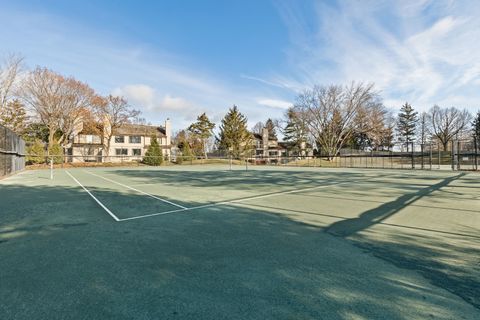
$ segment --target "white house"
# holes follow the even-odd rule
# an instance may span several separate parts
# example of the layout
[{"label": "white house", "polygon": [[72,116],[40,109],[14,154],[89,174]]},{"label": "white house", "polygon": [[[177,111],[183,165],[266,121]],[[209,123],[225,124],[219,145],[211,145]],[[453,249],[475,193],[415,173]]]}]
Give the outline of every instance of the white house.
[{"label": "white house", "polygon": [[150,144],[152,135],[156,137],[161,148],[164,156],[170,157],[171,153],[171,127],[170,120],[167,119],[164,126],[126,124],[116,130],[111,138],[108,153],[104,151],[104,145],[103,140],[106,139],[106,132],[111,129],[105,125],[103,136],[89,132],[81,126],[77,132],[73,135],[68,153],[70,162],[112,162],[135,161],[141,161]]}]

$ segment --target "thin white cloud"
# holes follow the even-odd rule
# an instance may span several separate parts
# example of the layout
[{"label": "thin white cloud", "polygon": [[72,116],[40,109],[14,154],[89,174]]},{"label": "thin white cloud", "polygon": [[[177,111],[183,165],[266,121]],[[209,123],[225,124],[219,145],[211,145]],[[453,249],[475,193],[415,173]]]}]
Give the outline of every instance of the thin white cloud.
[{"label": "thin white cloud", "polygon": [[294,3],[286,2],[279,6],[280,12],[289,30],[291,45],[287,50],[290,72],[282,75],[261,76],[265,83],[278,83],[277,79],[281,78],[281,83],[300,83],[305,85],[339,83],[348,83],[353,80],[376,83],[388,103],[409,101],[420,109],[427,109],[436,103],[451,105],[462,103],[468,108],[475,109],[480,99],[478,83],[480,69],[478,59],[480,43],[474,39],[480,39],[480,20],[476,19],[480,12],[480,3],[473,1],[454,2],[450,1],[411,1],[392,2],[362,1],[339,1],[334,6],[323,2],[315,3],[316,20],[314,21]]},{"label": "thin white cloud", "polygon": [[285,110],[291,107],[292,105],[292,103],[287,101],[275,99],[267,99],[261,98],[257,100],[257,103],[261,105],[276,109],[280,109]]},{"label": "thin white cloud", "polygon": [[[260,109],[255,97],[272,96],[271,90],[267,86],[238,84],[240,75],[225,75],[224,70],[215,70],[213,65],[208,69],[193,62],[195,59],[151,47],[103,30],[94,30],[73,20],[66,21],[61,16],[53,15],[47,12],[32,12],[15,9],[11,7],[1,8],[0,19],[6,28],[0,28],[0,40],[5,46],[6,51],[19,51],[26,56],[27,63],[32,67],[36,65],[45,66],[66,75],[73,75],[78,79],[88,83],[102,94],[113,94],[126,96],[134,107],[141,110],[148,122],[161,123],[166,117],[170,117],[174,126],[178,129],[186,126],[201,113],[205,112],[214,119],[221,119],[230,106],[236,103],[251,121],[265,120],[266,115]],[[271,113],[280,116],[283,111],[274,108]]]}]

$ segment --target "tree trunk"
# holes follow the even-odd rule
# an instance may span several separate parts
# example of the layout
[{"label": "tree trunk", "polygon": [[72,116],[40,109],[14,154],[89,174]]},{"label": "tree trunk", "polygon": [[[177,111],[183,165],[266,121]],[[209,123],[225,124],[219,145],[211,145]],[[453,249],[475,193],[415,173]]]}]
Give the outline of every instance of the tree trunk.
[{"label": "tree trunk", "polygon": [[202,145],[204,154],[204,158],[207,159],[208,159],[206,147],[206,143],[204,139],[202,139]]},{"label": "tree trunk", "polygon": [[444,141],[446,142],[442,141],[441,142],[443,147],[443,151],[447,151],[448,147],[448,142],[450,141]]},{"label": "tree trunk", "polygon": [[54,141],[54,137],[56,130],[52,128],[49,125],[49,136],[48,140],[49,146],[53,145]]}]

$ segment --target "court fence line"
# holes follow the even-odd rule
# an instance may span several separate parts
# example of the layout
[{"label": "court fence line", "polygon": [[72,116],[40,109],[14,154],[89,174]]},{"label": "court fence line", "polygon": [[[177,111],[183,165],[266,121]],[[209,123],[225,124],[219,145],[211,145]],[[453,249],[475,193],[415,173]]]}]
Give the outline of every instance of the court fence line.
[{"label": "court fence line", "polygon": [[[397,169],[433,170],[456,170],[475,171],[479,170],[480,159],[479,148],[475,140],[457,140],[451,142],[445,149],[441,144],[435,143],[416,144],[412,143],[396,145],[387,150],[343,148],[335,155],[326,154],[320,149],[313,155],[308,156],[300,155],[289,155],[285,154],[273,156],[254,155],[254,150],[248,154],[238,157],[230,157],[227,153],[217,152],[206,157],[202,156],[186,156],[182,155],[168,156],[162,156],[162,165],[223,165],[228,169],[239,168],[246,170],[253,166],[269,165],[275,166],[315,167],[354,168]],[[30,155],[29,158],[36,157],[37,166],[43,166],[48,165],[50,159],[54,158],[55,165],[63,167],[127,166],[143,166],[145,161],[148,157],[138,155],[111,155],[107,156],[97,155],[57,155],[51,156],[47,154],[39,160],[38,156]]]},{"label": "court fence line", "polygon": [[0,178],[6,176],[13,174],[24,169],[25,167],[25,141],[13,131],[1,125],[0,126]]}]

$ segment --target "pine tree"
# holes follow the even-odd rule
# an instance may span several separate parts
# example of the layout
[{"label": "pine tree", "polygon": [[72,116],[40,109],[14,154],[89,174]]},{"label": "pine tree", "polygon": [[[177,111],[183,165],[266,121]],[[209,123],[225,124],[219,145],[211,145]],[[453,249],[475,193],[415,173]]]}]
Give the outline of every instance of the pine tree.
[{"label": "pine tree", "polygon": [[206,142],[213,134],[212,130],[215,126],[215,124],[209,120],[205,113],[204,113],[197,117],[197,121],[189,126],[187,130],[192,133],[193,137],[200,140],[201,148],[205,158],[207,158]]},{"label": "pine tree", "polygon": [[186,161],[191,161],[194,155],[194,154],[191,149],[190,145],[188,141],[184,141],[183,144],[181,151],[182,149],[182,159]]},{"label": "pine tree", "polygon": [[291,143],[293,146],[292,148],[294,152],[298,153],[301,151],[303,143],[306,143],[306,128],[302,123],[293,109],[289,109],[286,115],[287,119],[287,123],[284,130],[284,140]]},{"label": "pine tree", "polygon": [[266,121],[265,126],[265,127],[268,131],[269,136],[269,140],[277,140],[277,134],[276,136],[275,126],[272,120],[270,118]]},{"label": "pine tree", "polygon": [[409,149],[409,144],[415,140],[415,136],[416,126],[418,119],[418,112],[414,111],[411,105],[406,102],[401,108],[398,115],[397,130],[399,135],[400,141],[405,142],[407,146],[407,153]]},{"label": "pine tree", "polygon": [[147,150],[143,159],[143,163],[153,166],[158,166],[162,164],[163,162],[163,155],[157,139],[154,135],[151,138],[151,143]]},{"label": "pine tree", "polygon": [[480,145],[480,111],[478,111],[472,123],[472,133],[475,140],[476,140],[477,146]]},{"label": "pine tree", "polygon": [[222,120],[222,122],[218,139],[220,148],[225,150],[234,157],[238,158],[245,155],[247,151],[252,148],[252,136],[247,127],[247,118],[243,114],[239,112],[238,107],[234,105],[228,112]]},{"label": "pine tree", "polygon": [[23,104],[19,100],[15,99],[16,100],[9,101],[6,105],[4,109],[0,110],[0,124],[1,124],[18,134],[23,134],[25,130],[27,123],[27,116],[25,108]]}]

